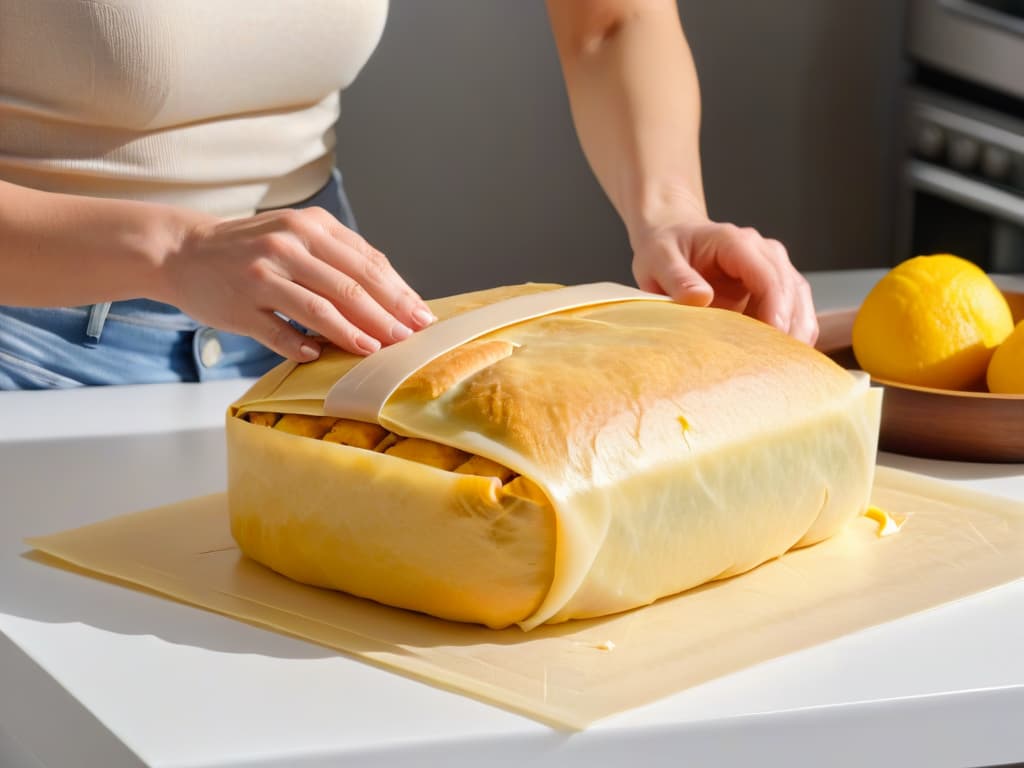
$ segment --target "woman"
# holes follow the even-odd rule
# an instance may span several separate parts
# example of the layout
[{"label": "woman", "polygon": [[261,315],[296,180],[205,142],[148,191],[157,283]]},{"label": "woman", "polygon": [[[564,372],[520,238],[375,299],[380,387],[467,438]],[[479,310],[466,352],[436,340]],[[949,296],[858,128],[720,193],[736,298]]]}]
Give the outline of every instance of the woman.
[{"label": "woman", "polygon": [[[386,13],[385,0],[325,0],[283,4],[274,0],[179,0],[173,4],[147,0],[7,0],[0,8],[0,306],[0,389],[187,380],[259,374],[283,356],[303,362],[317,358],[320,346],[282,316],[357,354],[369,354],[430,324],[435,318],[379,252],[358,235],[332,160],[339,90],[349,85],[380,39]],[[547,0],[579,138],[589,162],[629,231],[637,285],[687,304],[720,306],[743,311],[811,343],[818,332],[809,289],[779,242],[706,217],[698,151],[699,99],[696,75],[673,0]]]}]

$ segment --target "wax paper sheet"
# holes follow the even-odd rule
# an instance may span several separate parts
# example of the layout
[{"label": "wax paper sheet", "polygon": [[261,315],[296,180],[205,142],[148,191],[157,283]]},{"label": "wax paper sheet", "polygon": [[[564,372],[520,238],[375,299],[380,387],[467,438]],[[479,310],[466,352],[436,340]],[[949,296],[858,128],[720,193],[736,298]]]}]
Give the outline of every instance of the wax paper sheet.
[{"label": "wax paper sheet", "polygon": [[203,497],[28,541],[40,551],[87,570],[147,588],[200,607],[313,641],[430,683],[488,701],[560,727],[580,729],[594,721],[764,661],[970,595],[1024,577],[1024,503],[986,496],[910,473],[879,467],[872,499],[876,506],[906,521],[896,535],[879,536],[879,522],[868,517],[857,519],[843,534],[816,545],[791,552],[748,573],[696,589],[620,615],[538,628],[527,633],[515,628],[500,631],[454,623],[295,583],[242,556],[230,536],[225,495]]}]

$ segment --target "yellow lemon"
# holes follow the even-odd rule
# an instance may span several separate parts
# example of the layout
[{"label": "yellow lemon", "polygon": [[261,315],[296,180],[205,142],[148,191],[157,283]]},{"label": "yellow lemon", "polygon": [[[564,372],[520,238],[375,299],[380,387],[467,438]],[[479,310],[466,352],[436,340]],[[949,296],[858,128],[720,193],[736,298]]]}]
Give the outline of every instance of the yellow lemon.
[{"label": "yellow lemon", "polygon": [[983,381],[993,351],[1013,331],[1013,320],[1008,302],[985,272],[973,263],[949,254],[913,257],[892,269],[871,290],[858,312],[853,327],[853,349],[859,365],[873,376],[907,384],[948,389],[964,389]]},{"label": "yellow lemon", "polygon": [[987,375],[987,382],[989,390],[994,393],[1007,394],[1024,394],[1024,321],[1020,321],[1007,338],[995,351],[988,366]]}]

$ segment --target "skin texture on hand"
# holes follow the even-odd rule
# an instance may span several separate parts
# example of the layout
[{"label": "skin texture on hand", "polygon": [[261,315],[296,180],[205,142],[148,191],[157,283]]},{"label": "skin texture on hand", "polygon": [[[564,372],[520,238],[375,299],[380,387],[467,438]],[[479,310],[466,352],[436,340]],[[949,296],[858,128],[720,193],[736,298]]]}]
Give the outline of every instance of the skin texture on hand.
[{"label": "skin texture on hand", "polygon": [[667,295],[680,303],[698,306],[713,306],[742,312],[774,326],[800,340],[813,345],[818,335],[818,325],[809,284],[792,264],[783,243],[762,236],[754,229],[713,222],[704,217],[696,220],[680,215],[671,223],[634,239],[633,273],[639,287],[652,292]]},{"label": "skin texture on hand", "polygon": [[278,210],[227,221],[204,213],[169,205],[44,192],[0,181],[0,303],[36,307],[74,306],[143,297],[172,304],[204,324],[253,337],[280,354],[300,362],[314,359],[320,352],[319,344],[282,319],[282,315],[354,354],[366,354],[401,339],[435,321],[423,300],[397,275],[385,256],[322,209]]},{"label": "skin texture on hand", "polygon": [[405,338],[436,320],[423,301],[396,272],[384,255],[321,208],[274,210],[245,219],[207,222],[190,229],[179,249],[167,256],[162,266],[168,301],[205,324],[252,336],[279,354],[298,361],[314,360],[320,353],[320,345],[281,318],[281,314],[352,353],[364,355]]}]

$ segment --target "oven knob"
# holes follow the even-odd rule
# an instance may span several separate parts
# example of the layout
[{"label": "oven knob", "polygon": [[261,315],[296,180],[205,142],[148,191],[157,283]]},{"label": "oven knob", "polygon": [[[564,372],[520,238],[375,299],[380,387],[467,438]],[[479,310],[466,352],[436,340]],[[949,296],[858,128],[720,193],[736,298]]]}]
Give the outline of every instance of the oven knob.
[{"label": "oven knob", "polygon": [[950,141],[948,155],[949,164],[954,168],[963,172],[969,172],[975,169],[978,162],[980,153],[980,147],[977,141],[965,136],[957,136]]},{"label": "oven knob", "polygon": [[983,150],[981,156],[981,169],[983,174],[990,179],[998,181],[1006,179],[1012,170],[1013,160],[1011,153],[1003,147],[988,145]]},{"label": "oven knob", "polygon": [[945,148],[945,136],[942,128],[930,123],[921,123],[917,128],[914,138],[915,150],[922,157],[934,160],[940,158]]}]

